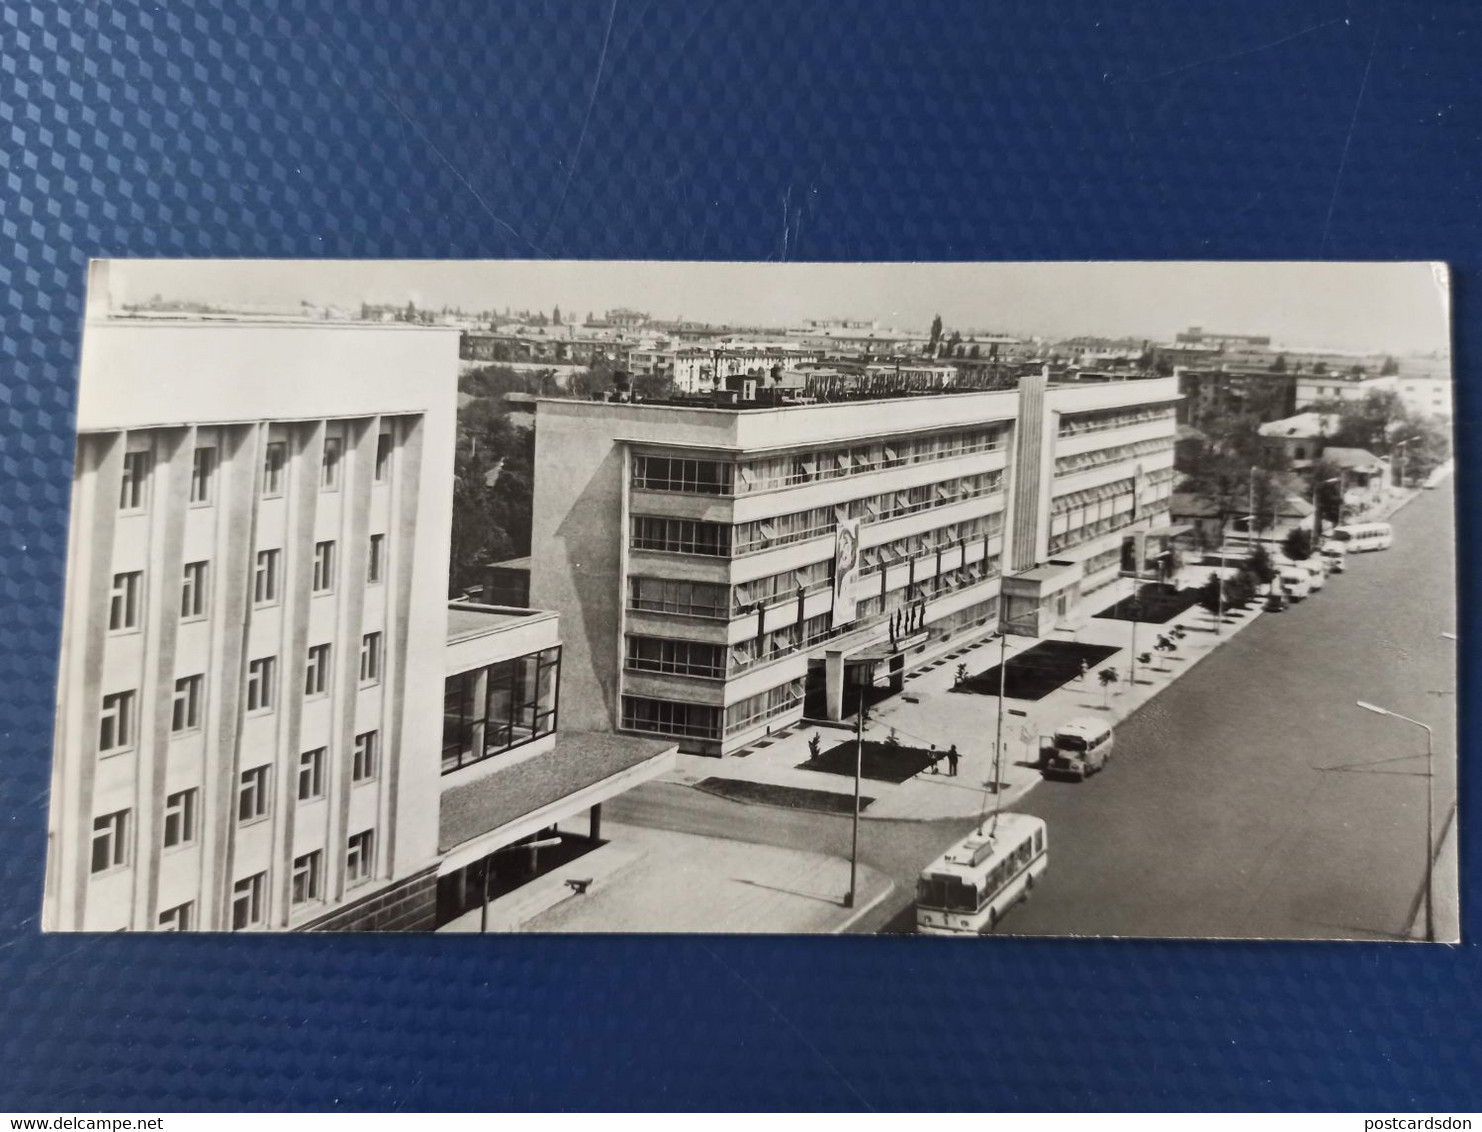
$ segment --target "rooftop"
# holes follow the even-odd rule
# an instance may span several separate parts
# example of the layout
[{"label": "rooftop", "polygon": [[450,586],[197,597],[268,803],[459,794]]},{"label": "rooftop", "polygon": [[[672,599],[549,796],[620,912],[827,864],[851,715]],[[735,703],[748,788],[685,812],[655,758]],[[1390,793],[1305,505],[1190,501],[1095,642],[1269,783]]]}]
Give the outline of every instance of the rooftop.
[{"label": "rooftop", "polygon": [[556,616],[554,612],[513,607],[487,605],[462,601],[449,603],[447,640],[450,644],[496,633],[520,624],[529,623],[530,619],[552,618]]}]

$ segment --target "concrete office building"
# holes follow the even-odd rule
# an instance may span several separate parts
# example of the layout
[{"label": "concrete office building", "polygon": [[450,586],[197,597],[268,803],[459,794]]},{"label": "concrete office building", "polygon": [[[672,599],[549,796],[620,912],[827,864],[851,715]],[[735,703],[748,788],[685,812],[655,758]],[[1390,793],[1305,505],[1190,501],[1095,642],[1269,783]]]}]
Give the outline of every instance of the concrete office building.
[{"label": "concrete office building", "polygon": [[436,879],[437,775],[416,768],[437,765],[435,719],[441,702],[458,332],[391,325],[107,317],[105,264],[92,279],[83,352],[51,804],[45,923],[56,930],[216,930],[353,925],[358,918],[411,927],[432,903]]},{"label": "concrete office building", "polygon": [[558,734],[560,631],[555,614],[447,602],[458,347],[458,331],[391,324],[109,317],[105,264],[93,278],[84,340],[54,755],[44,921],[49,930],[425,930],[467,911],[469,900],[520,882],[535,855],[501,851],[580,813],[595,838],[602,801],[673,764],[673,745],[619,736]]},{"label": "concrete office building", "polygon": [[810,712],[838,718],[853,707],[852,685],[899,686],[905,672],[954,644],[998,627],[1000,591],[1009,599],[1008,629],[1037,636],[1101,607],[1086,600],[1118,580],[1126,535],[1164,532],[1173,476],[1174,378],[1054,384],[1040,373],[1011,389],[802,404],[747,402],[724,406],[543,401],[538,408],[531,600],[563,618],[566,719],[579,727],[671,736],[692,752],[728,753]]}]

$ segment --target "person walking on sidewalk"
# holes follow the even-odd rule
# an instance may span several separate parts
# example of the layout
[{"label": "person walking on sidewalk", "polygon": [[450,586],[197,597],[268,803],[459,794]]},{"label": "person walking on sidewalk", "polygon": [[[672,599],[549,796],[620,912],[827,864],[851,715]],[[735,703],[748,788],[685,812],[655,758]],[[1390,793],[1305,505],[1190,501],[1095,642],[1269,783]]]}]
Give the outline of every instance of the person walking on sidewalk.
[{"label": "person walking on sidewalk", "polygon": [[949,769],[949,776],[956,776],[958,771],[959,752],[955,744],[950,746],[946,755]]},{"label": "person walking on sidewalk", "polygon": [[931,744],[929,753],[930,763],[930,773],[938,776],[939,772],[938,764],[941,757],[937,751],[934,744]]}]

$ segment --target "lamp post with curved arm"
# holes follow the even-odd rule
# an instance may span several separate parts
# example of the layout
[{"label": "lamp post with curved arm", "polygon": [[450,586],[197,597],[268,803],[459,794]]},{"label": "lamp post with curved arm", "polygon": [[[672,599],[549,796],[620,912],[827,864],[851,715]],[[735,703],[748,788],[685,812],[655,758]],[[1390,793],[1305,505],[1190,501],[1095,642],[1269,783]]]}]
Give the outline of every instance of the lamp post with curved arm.
[{"label": "lamp post with curved arm", "polygon": [[1357,701],[1357,706],[1372,713],[1391,717],[1421,728],[1425,731],[1427,740],[1427,776],[1425,890],[1425,940],[1432,943],[1435,939],[1433,905],[1433,731],[1430,725],[1365,701]]}]

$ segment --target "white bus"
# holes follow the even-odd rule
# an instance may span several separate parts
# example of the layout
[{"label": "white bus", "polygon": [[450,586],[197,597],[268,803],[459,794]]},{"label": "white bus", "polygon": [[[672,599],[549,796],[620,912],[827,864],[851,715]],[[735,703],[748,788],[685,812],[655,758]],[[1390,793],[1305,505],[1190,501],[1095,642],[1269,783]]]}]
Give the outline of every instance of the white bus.
[{"label": "white bus", "polygon": [[1331,538],[1351,553],[1375,550],[1385,550],[1391,547],[1393,539],[1392,527],[1389,523],[1379,522],[1371,522],[1336,527],[1331,534]]},{"label": "white bus", "polygon": [[981,934],[992,930],[1013,903],[1026,899],[1048,863],[1047,827],[1045,821],[1026,814],[1002,813],[985,819],[981,834],[973,832],[926,867],[918,880],[917,927],[920,934],[949,935]]}]

